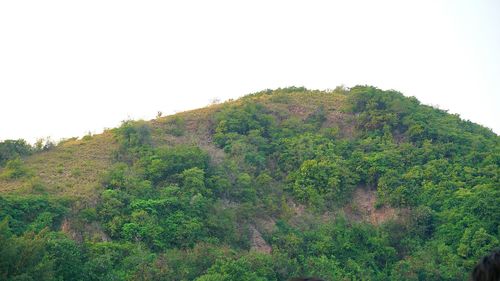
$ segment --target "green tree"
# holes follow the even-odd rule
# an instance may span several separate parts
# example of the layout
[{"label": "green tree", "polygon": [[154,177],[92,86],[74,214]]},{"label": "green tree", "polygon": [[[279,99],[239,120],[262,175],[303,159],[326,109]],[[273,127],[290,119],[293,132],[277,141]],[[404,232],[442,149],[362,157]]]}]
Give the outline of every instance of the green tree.
[{"label": "green tree", "polygon": [[295,197],[303,202],[317,202],[322,198],[324,198],[338,202],[345,198],[352,188],[355,181],[354,178],[346,168],[346,164],[340,159],[333,160],[308,160],[304,161],[298,171],[295,172],[290,175],[290,179],[292,182],[291,189]]},{"label": "green tree", "polygon": [[2,166],[9,160],[29,155],[33,152],[33,148],[23,139],[17,140],[6,140],[0,143],[0,166]]},{"label": "green tree", "polygon": [[6,162],[5,167],[1,174],[0,173],[0,178],[11,179],[17,179],[28,175],[29,174],[29,170],[28,169],[20,158],[14,158],[16,159],[9,160]]}]

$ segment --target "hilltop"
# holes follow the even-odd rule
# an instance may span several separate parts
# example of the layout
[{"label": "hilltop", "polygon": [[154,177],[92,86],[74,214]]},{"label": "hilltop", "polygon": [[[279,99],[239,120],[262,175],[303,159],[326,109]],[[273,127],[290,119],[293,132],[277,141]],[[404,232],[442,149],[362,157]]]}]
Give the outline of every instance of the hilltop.
[{"label": "hilltop", "polygon": [[58,145],[34,148],[21,141],[7,141],[0,144],[0,280],[148,280],[286,280],[292,276],[312,275],[331,280],[466,280],[472,267],[479,258],[500,245],[500,138],[490,130],[391,90],[385,91],[369,86],[357,86],[350,89],[339,87],[328,92],[294,87],[254,93],[239,99],[148,121],[124,121],[122,126],[100,134],[66,140]]}]

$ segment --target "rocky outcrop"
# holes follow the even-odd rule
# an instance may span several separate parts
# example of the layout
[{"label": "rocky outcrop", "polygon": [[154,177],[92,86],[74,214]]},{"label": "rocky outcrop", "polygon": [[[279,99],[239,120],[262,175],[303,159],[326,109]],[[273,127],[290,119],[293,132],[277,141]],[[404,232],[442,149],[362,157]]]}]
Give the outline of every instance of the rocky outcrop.
[{"label": "rocky outcrop", "polygon": [[251,246],[251,251],[254,251],[262,253],[267,253],[267,254],[271,253],[272,249],[270,245],[264,240],[260,232],[252,225],[251,224],[249,228],[250,232]]}]

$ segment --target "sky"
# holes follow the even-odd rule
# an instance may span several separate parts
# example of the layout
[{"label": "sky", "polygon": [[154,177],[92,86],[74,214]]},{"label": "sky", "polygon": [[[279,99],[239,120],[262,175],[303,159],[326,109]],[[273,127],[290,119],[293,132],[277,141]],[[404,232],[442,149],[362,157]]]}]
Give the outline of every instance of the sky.
[{"label": "sky", "polygon": [[205,106],[215,99],[226,100],[262,90],[291,86],[304,86],[311,89],[331,89],[337,86],[371,85],[384,89],[395,89],[407,96],[415,96],[423,103],[435,106],[500,132],[500,0],[483,0],[355,1],[276,1],[270,0],[230,1],[126,1],[87,0],[83,1],[0,1],[0,140],[23,138],[31,142],[44,136],[56,140],[101,132],[105,128],[119,127],[121,121],[129,119],[152,119],[160,110],[164,115]]}]

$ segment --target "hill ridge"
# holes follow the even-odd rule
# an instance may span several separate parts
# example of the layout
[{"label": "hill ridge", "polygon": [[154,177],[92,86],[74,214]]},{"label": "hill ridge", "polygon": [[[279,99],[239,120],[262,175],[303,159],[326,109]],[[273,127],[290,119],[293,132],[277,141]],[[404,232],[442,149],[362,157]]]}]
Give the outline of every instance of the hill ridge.
[{"label": "hill ridge", "polygon": [[[55,277],[64,280],[216,280],[287,280],[293,276],[316,275],[328,280],[464,280],[477,259],[500,244],[500,152],[499,137],[490,130],[442,110],[423,105],[416,99],[392,90],[385,91],[369,86],[357,86],[349,89],[340,87],[327,92],[296,87],[261,91],[238,99],[147,121],[124,121],[120,127],[80,139],[69,139],[54,146],[34,148],[20,141],[0,142],[0,245],[9,245],[7,264],[22,264],[16,267],[0,267],[0,276],[10,279],[26,274],[48,280]],[[24,252],[31,262],[19,262],[16,252]],[[38,245],[33,252],[27,245]]]}]

